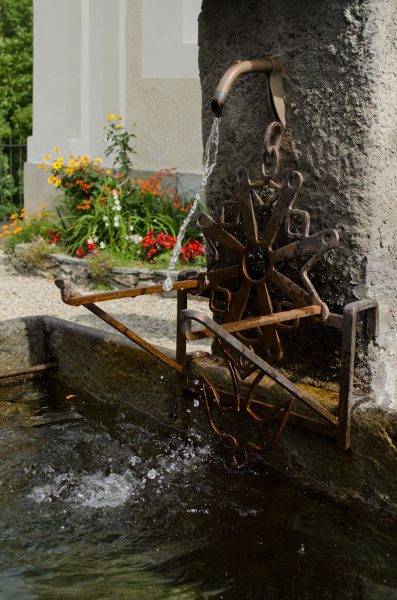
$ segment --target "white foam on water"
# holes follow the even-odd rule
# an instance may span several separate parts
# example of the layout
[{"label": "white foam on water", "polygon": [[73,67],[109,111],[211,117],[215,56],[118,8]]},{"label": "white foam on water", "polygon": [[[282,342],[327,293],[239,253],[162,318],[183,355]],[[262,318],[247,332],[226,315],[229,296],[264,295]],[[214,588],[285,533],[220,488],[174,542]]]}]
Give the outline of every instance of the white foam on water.
[{"label": "white foam on water", "polygon": [[167,272],[167,276],[163,285],[164,291],[171,291],[173,284],[172,273],[173,273],[181,251],[183,239],[189,224],[197,208],[199,202],[203,196],[209,178],[216,164],[219,142],[219,125],[220,119],[215,117],[212,126],[211,131],[206,144],[203,162],[203,176],[198,190],[193,200],[189,211],[182,224],[178,233],[175,245],[172,254]]},{"label": "white foam on water", "polygon": [[77,476],[73,474],[63,474],[56,476],[51,483],[33,488],[29,496],[34,501],[38,503],[49,502],[56,500],[60,500],[65,502],[93,508],[117,507],[123,504],[131,497],[139,492],[142,486],[140,480],[133,476],[130,471],[126,471],[122,474],[112,473],[105,475],[99,472],[88,475]]},{"label": "white foam on water", "polygon": [[116,507],[125,503],[128,499],[139,491],[140,486],[140,482],[128,472],[122,474],[112,473],[105,477],[99,472],[92,475],[86,475],[82,477],[81,483],[70,497],[70,501],[89,507],[94,508]]},{"label": "white foam on water", "polygon": [[96,509],[107,508],[115,508],[122,505],[131,499],[140,501],[146,489],[154,493],[161,493],[163,486],[171,482],[178,482],[182,474],[185,485],[187,475],[195,472],[206,463],[210,455],[210,446],[194,447],[192,443],[188,443],[166,453],[159,455],[147,462],[137,455],[131,455],[128,461],[134,471],[128,468],[122,473],[115,473],[105,474],[100,471],[90,474],[62,473],[57,475],[52,469],[45,469],[44,473],[52,479],[48,482],[33,488],[28,497],[38,504],[60,501],[69,504]]}]

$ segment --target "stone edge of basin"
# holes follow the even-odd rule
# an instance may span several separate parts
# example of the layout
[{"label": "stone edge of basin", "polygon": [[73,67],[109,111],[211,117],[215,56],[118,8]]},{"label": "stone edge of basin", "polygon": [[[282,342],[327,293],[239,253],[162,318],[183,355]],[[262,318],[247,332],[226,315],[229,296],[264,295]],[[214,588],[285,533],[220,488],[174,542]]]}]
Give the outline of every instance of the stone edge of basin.
[{"label": "stone edge of basin", "polygon": [[[126,404],[141,412],[155,417],[165,423],[172,424],[175,410],[175,381],[173,372],[135,345],[117,335],[49,316],[36,316],[0,322],[0,372],[55,360],[58,364],[58,376],[73,392],[81,390],[106,402]],[[397,419],[395,414],[375,408],[369,407],[355,411],[354,415],[351,450],[344,452],[337,449],[334,441],[293,426],[288,427],[280,442],[263,459],[255,462],[259,469],[263,463],[299,481],[312,490],[325,494],[345,503],[358,504],[390,514],[397,515],[397,492],[395,484],[397,472]],[[196,409],[190,413],[199,416],[192,420],[192,426],[202,429],[204,425],[203,415],[204,410]],[[225,451],[225,461],[229,454]]]}]

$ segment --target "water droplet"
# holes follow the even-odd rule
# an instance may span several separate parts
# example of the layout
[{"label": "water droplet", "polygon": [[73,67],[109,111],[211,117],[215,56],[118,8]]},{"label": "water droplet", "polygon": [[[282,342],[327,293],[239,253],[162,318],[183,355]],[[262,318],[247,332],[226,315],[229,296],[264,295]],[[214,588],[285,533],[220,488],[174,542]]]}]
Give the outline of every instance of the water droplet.
[{"label": "water droplet", "polygon": [[304,544],[301,544],[299,551],[298,549],[298,554],[300,555],[304,555],[305,553],[305,549]]},{"label": "water droplet", "polygon": [[137,464],[141,463],[141,461],[140,457],[136,456],[131,456],[129,459],[129,463],[133,466],[137,465]]},{"label": "water droplet", "polygon": [[150,469],[147,474],[147,477],[152,480],[156,478],[157,476],[157,471],[154,469]]},{"label": "water droplet", "polygon": [[200,404],[198,400],[196,399],[194,399],[193,404],[195,408],[196,406],[196,408],[200,406]]}]

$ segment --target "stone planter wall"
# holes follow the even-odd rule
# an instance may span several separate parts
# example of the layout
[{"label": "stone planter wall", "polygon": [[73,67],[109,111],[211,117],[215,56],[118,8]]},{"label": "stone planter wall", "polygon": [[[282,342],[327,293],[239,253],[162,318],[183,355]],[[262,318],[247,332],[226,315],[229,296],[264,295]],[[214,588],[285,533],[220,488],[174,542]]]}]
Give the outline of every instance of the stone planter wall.
[{"label": "stone planter wall", "polygon": [[[54,278],[62,277],[67,279],[79,286],[90,286],[96,283],[101,283],[115,289],[123,289],[137,286],[162,285],[167,275],[166,270],[154,270],[146,268],[120,267],[113,267],[104,278],[94,279],[90,276],[88,265],[86,260],[72,257],[62,254],[49,254],[45,256],[39,265],[31,263],[26,257],[30,244],[18,244],[15,249],[15,254],[11,256],[11,263],[17,271],[24,273],[30,273],[46,277],[50,276]],[[173,276],[175,280],[180,272],[175,272]]]}]

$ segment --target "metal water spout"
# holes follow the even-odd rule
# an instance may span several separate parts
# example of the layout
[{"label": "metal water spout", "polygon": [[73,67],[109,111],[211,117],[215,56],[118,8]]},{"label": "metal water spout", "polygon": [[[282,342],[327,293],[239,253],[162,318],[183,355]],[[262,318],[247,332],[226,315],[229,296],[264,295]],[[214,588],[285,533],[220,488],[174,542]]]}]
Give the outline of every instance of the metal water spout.
[{"label": "metal water spout", "polygon": [[269,88],[269,95],[272,108],[278,121],[282,123],[284,127],[286,123],[285,116],[284,94],[282,84],[281,73],[283,66],[281,59],[277,57],[267,57],[267,58],[239,61],[232,65],[224,74],[220,80],[217,87],[211,103],[211,107],[212,111],[216,117],[220,118],[227,97],[234,83],[242,74],[256,72],[263,72],[268,74]]}]

